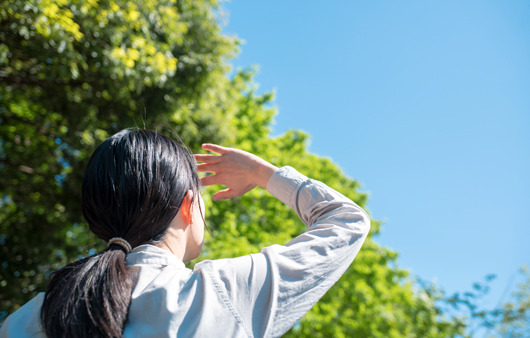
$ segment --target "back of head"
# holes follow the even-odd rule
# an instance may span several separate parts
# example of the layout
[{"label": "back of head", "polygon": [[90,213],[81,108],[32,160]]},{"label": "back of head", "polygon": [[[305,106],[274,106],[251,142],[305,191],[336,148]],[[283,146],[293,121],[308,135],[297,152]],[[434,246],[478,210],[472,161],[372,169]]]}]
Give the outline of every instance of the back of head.
[{"label": "back of head", "polygon": [[[192,189],[198,197],[199,180],[191,153],[174,140],[151,131],[141,130],[123,130],[103,142],[94,152],[88,163],[83,181],[83,213],[93,233],[106,242],[115,237],[123,238],[133,246],[161,241],[165,233],[176,214],[187,191]],[[117,337],[121,336],[127,317],[128,308],[137,277],[137,271],[125,265],[126,252],[120,245],[112,244],[106,250],[66,266],[53,274],[47,289],[41,312],[42,324],[48,336],[105,337]]]},{"label": "back of head", "polygon": [[90,226],[92,232],[105,241],[113,237],[123,237],[134,247],[147,242],[160,240],[169,224],[176,214],[187,191],[191,189],[197,192],[199,182],[192,154],[174,140],[151,131],[141,130],[124,130],[109,138],[99,146],[93,154],[86,169],[82,187],[83,197],[83,213]]}]

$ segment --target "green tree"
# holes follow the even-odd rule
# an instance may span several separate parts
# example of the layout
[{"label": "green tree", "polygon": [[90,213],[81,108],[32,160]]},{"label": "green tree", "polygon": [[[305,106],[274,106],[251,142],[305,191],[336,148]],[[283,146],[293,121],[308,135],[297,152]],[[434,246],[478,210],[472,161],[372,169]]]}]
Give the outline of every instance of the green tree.
[{"label": "green tree", "polygon": [[[87,159],[98,143],[117,130],[134,125],[162,130],[169,126],[195,151],[202,142],[215,142],[257,153],[276,165],[291,165],[308,176],[325,182],[363,206],[368,197],[359,190],[359,184],[344,175],[340,168],[328,159],[307,153],[308,135],[297,131],[290,131],[278,137],[270,138],[270,128],[275,112],[272,93],[256,94],[252,68],[230,75],[226,60],[237,53],[238,40],[221,35],[217,15],[219,8],[216,1],[170,0],[127,1],[123,0],[45,0],[30,2],[15,0],[0,6],[0,282],[0,311],[9,314],[45,287],[49,272],[79,257],[101,249],[104,244],[89,233],[80,211],[80,184]],[[445,317],[437,304],[440,294],[435,288],[419,288],[397,264],[397,254],[376,244],[371,238],[380,231],[379,223],[374,221],[370,236],[353,265],[340,280],[288,335],[295,336],[451,336],[464,331],[464,323],[457,317]],[[241,198],[213,203],[208,199],[212,189],[205,190],[207,208],[207,223],[214,228],[213,236],[207,238],[202,259],[237,256],[258,251],[264,246],[276,243],[285,243],[305,229],[295,213],[258,188]]]}]

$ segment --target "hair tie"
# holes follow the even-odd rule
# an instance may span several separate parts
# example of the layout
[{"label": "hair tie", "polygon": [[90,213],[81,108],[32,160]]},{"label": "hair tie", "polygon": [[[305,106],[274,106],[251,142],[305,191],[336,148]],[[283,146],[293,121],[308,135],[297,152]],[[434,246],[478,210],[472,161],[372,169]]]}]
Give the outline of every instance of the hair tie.
[{"label": "hair tie", "polygon": [[118,237],[113,237],[115,238],[111,238],[107,243],[107,247],[110,247],[110,245],[115,244],[119,245],[120,246],[125,250],[126,254],[130,253],[132,251],[132,247],[131,246],[125,239]]}]

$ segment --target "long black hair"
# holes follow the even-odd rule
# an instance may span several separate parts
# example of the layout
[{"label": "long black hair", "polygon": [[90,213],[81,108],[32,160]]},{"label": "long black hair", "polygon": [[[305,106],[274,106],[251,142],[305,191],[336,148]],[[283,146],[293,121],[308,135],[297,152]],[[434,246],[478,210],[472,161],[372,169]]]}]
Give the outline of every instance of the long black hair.
[{"label": "long black hair", "polygon": [[[119,132],[102,143],[91,156],[85,172],[82,187],[82,209],[91,231],[106,242],[114,237],[124,238],[133,246],[161,241],[178,210],[187,191],[192,189],[194,198],[199,195],[199,179],[192,154],[175,140],[152,131],[127,129]],[[49,337],[121,337],[125,325],[132,292],[138,278],[138,270],[127,266],[125,262],[126,253],[120,245],[112,244],[105,250],[94,255],[72,263],[53,273],[46,291],[41,311],[41,319],[44,330]]]}]

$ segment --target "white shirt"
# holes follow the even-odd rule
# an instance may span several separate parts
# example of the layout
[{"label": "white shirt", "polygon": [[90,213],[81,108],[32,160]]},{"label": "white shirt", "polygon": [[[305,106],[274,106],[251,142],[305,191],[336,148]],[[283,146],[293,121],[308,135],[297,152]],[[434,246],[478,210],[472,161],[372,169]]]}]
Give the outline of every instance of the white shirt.
[{"label": "white shirt", "polygon": [[[353,261],[369,231],[370,222],[367,214],[352,201],[318,181],[311,180],[289,167],[283,167],[275,172],[268,183],[267,190],[275,197],[295,210],[303,222],[309,226],[306,231],[285,245],[274,245],[265,248],[259,253],[231,259],[207,260],[196,264],[193,271],[185,267],[184,263],[168,251],[151,245],[137,246],[126,258],[127,265],[140,267],[139,280],[134,290],[124,331],[124,337],[277,337],[289,330],[322,296],[339,278]],[[7,318],[0,331],[0,337],[43,336],[39,315],[44,294],[40,294]]]}]

